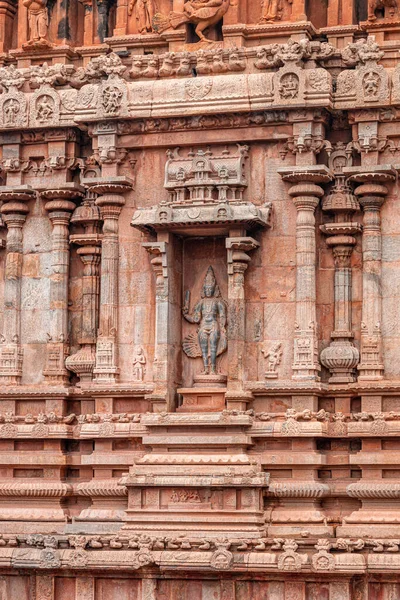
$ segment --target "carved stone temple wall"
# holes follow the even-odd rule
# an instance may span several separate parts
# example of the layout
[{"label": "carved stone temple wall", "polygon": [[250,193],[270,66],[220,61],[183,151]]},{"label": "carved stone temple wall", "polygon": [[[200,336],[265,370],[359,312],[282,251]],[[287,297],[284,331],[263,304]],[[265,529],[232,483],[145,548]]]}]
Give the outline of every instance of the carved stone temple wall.
[{"label": "carved stone temple wall", "polygon": [[51,0],[0,0],[0,600],[400,600],[400,208],[398,175],[400,171],[400,0]]}]

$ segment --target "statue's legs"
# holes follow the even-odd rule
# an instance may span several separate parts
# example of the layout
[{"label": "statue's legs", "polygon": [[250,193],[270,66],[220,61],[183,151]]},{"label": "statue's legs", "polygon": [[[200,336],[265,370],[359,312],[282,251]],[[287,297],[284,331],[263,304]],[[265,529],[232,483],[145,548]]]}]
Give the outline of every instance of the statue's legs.
[{"label": "statue's legs", "polygon": [[209,373],[208,347],[209,345],[209,334],[203,331],[199,331],[198,335],[199,343],[201,349],[203,361],[204,369],[204,373],[207,374]]},{"label": "statue's legs", "polygon": [[213,41],[214,40],[210,40],[204,35],[203,31],[208,28],[208,24],[207,22],[203,22],[198,24],[195,29],[195,33],[197,34],[201,41],[209,42],[212,43]]},{"label": "statue's legs", "polygon": [[216,363],[218,346],[220,335],[218,331],[213,331],[210,335],[210,352],[211,372],[212,374],[216,374]]}]

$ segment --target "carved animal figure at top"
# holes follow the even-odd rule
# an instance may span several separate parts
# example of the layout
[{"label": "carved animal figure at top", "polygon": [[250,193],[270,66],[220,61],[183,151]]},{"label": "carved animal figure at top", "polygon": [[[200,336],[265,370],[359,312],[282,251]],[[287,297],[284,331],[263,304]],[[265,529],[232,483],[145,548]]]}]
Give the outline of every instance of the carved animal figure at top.
[{"label": "carved animal figure at top", "polygon": [[384,16],[393,17],[398,10],[398,4],[397,0],[368,0],[368,21],[375,21],[377,18],[376,11],[384,11]]},{"label": "carved animal figure at top", "polygon": [[204,33],[207,29],[219,22],[228,10],[230,4],[230,0],[187,0],[184,5],[183,12],[171,12],[168,18],[158,13],[153,20],[153,26],[155,30],[161,33],[170,27],[176,28],[182,24],[189,23],[196,25],[195,32],[201,41],[212,43],[214,41],[207,38]]}]

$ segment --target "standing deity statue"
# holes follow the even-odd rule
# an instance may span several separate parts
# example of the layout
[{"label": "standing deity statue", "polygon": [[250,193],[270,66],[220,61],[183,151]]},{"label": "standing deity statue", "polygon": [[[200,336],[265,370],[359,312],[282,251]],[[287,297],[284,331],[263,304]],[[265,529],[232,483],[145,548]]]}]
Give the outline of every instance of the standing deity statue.
[{"label": "standing deity statue", "polygon": [[27,9],[28,13],[29,33],[29,44],[41,43],[42,44],[48,44],[46,39],[48,27],[48,17],[47,0],[23,0],[23,4]]},{"label": "standing deity statue", "polygon": [[201,299],[196,305],[192,315],[189,314],[189,298],[188,294],[182,311],[183,315],[186,320],[191,323],[198,324],[197,341],[193,335],[187,336],[183,342],[183,350],[190,357],[202,356],[204,368],[203,374],[217,375],[217,367],[216,365],[217,357],[225,351],[227,346],[226,333],[226,328],[227,312],[225,303],[220,295],[213,268],[210,266],[207,271],[202,290]]},{"label": "standing deity statue", "polygon": [[152,22],[157,10],[156,4],[154,0],[131,0],[129,6],[128,13],[130,17],[134,12],[135,16],[139,33],[144,34],[148,33],[153,31],[153,26]]}]

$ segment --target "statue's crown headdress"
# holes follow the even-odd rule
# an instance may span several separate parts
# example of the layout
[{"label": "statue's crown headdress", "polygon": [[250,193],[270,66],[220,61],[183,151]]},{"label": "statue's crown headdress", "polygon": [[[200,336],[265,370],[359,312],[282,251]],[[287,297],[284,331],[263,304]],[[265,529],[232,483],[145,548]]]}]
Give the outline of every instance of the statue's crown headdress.
[{"label": "statue's crown headdress", "polygon": [[204,280],[204,285],[216,285],[216,280],[213,268],[211,267],[213,266],[209,266]]}]

